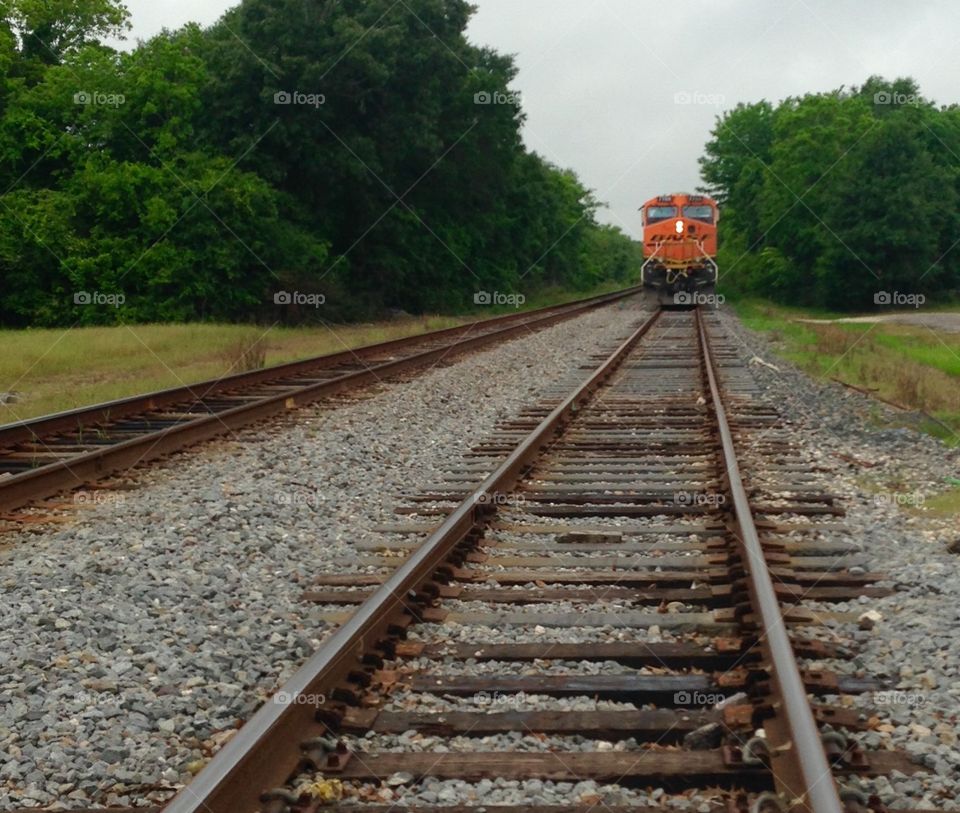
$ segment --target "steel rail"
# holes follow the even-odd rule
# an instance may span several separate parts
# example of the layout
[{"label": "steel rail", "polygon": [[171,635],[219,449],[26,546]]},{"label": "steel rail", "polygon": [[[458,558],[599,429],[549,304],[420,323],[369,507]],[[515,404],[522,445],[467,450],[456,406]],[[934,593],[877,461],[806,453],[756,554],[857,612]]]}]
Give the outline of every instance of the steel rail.
[{"label": "steel rail", "polygon": [[[490,497],[513,487],[566,423],[619,366],[660,316],[658,310],[630,335],[582,384],[561,402],[444,520],[434,532],[425,540],[287,682],[273,697],[294,698],[327,695],[360,668],[360,659],[388,635],[389,628],[407,607],[406,598],[426,584],[458,545],[481,523],[489,511]],[[323,730],[315,718],[318,708],[311,704],[266,702],[187,787],[181,790],[164,808],[165,813],[256,813],[261,792],[283,785],[298,768],[298,744]]]},{"label": "steel rail", "polygon": [[785,799],[788,810],[806,813],[843,813],[843,807],[810,704],[759,537],[737,460],[736,449],[718,381],[716,362],[711,354],[708,334],[698,309],[696,320],[713,409],[719,433],[722,457],[732,501],[737,543],[747,572],[748,593],[761,630],[759,643],[770,669],[774,696],[773,706],[784,725],[785,743],[771,742],[771,766],[775,784]]},{"label": "steel rail", "polygon": [[534,327],[544,327],[639,292],[637,287],[567,305],[527,312],[523,317],[513,315],[401,339],[198,384],[147,394],[0,427],[0,448],[27,441],[42,443],[44,437],[78,428],[87,419],[89,429],[94,432],[96,421],[129,417],[189,399],[196,403],[214,394],[278,380],[283,377],[366,356],[374,355],[508,320],[508,326],[344,374],[328,380],[299,387],[218,412],[205,413],[194,419],[76,455],[19,473],[0,478],[0,511],[9,511],[180,449],[332,394],[374,382],[455,354],[508,338]]}]

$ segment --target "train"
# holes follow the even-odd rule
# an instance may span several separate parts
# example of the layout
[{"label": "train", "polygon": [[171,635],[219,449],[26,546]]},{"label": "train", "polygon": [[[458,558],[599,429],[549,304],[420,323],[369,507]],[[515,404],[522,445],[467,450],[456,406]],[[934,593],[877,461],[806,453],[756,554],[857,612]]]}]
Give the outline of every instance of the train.
[{"label": "train", "polygon": [[711,304],[716,301],[715,290],[718,274],[717,257],[717,234],[719,211],[716,201],[706,195],[676,193],[658,196],[645,202],[641,208],[643,216],[643,248],[644,260],[641,272],[641,280],[643,287],[654,294],[662,305],[680,305]]}]

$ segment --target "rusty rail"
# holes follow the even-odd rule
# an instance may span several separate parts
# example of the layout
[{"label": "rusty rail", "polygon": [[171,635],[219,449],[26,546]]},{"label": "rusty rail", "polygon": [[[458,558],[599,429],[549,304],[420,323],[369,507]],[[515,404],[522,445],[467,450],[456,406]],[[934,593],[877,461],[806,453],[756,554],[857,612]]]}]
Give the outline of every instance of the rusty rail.
[{"label": "rusty rail", "polygon": [[[178,403],[198,404],[216,394],[224,395],[317,370],[346,361],[369,358],[438,339],[454,338],[450,343],[366,367],[320,382],[294,388],[222,411],[199,413],[198,418],[77,454],[15,474],[0,477],[0,511],[10,511],[49,496],[88,483],[143,462],[161,457],[193,444],[336,393],[381,380],[444,358],[517,335],[534,327],[544,327],[639,292],[637,287],[584,300],[428,333],[182,387],[155,392],[16,423],[0,426],[0,450],[14,448],[18,443],[31,442],[43,445],[45,439],[80,428],[95,434],[100,423],[121,418],[135,418]],[[471,336],[473,330],[501,324],[506,326],[490,332]]]},{"label": "rusty rail", "polygon": [[[300,752],[302,744],[328,732],[328,715],[337,714],[315,698],[326,697],[355,706],[374,672],[395,655],[395,642],[405,628],[420,619],[424,598],[449,578],[448,562],[457,552],[474,543],[496,505],[495,496],[514,489],[542,453],[623,362],[660,316],[652,315],[573,391],[512,448],[504,460],[452,510],[428,537],[357,609],[302,668],[251,718],[188,786],[167,804],[164,813],[255,813],[262,808],[261,795],[283,786],[311,759]],[[738,464],[734,435],[728,419],[717,361],[711,351],[707,329],[697,313],[696,329],[722,463],[733,505],[730,523],[747,573],[747,590],[759,630],[759,648],[771,677],[773,717],[764,721],[770,747],[770,774],[781,801],[790,813],[840,813],[844,810],[812,709],[764,554]],[[305,698],[304,702],[289,702],[291,698]]]},{"label": "rusty rail", "polygon": [[747,574],[747,588],[760,628],[759,644],[770,669],[774,694],[773,704],[777,715],[771,751],[771,768],[775,784],[791,810],[806,813],[842,813],[843,809],[817,724],[814,718],[757,530],[737,460],[736,450],[718,379],[716,363],[711,353],[708,334],[698,311],[697,323],[711,399],[720,439],[722,457],[733,504],[734,530]]},{"label": "rusty rail", "polygon": [[[660,316],[657,311],[629,336],[574,392],[567,396],[443,522],[281,689],[285,697],[331,695],[336,687],[362,671],[362,659],[386,637],[400,614],[416,612],[406,604],[406,598],[424,587],[451,553],[478,526],[487,511],[490,496],[512,487],[556,433],[611,375]],[[311,704],[266,702],[192,782],[165,807],[165,813],[256,813],[261,793],[284,783],[299,766],[295,747],[290,747],[324,731],[315,717],[317,708]]]}]

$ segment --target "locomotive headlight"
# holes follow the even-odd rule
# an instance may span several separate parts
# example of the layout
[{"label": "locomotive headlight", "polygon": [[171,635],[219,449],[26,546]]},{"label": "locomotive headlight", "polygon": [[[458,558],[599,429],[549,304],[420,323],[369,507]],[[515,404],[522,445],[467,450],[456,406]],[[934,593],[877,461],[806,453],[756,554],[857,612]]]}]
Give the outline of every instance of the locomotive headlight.
[{"label": "locomotive headlight", "polygon": [[678,219],[675,224],[675,230],[677,234],[682,234],[684,230],[684,224],[682,220]]}]

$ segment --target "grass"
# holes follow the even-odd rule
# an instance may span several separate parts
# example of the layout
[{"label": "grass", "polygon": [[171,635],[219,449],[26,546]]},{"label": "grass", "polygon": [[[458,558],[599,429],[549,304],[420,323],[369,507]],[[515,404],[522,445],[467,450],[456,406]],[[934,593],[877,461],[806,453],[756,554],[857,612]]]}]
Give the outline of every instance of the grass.
[{"label": "grass", "polygon": [[940,517],[949,518],[949,517],[960,516],[960,487],[955,486],[947,491],[926,499],[924,503],[923,509]]},{"label": "grass", "polygon": [[898,505],[909,514],[916,517],[926,517],[938,519],[949,519],[960,516],[960,480],[949,476],[944,479],[945,490],[931,495],[911,487],[909,475],[905,473],[883,476],[879,479],[871,473],[867,473],[857,478],[858,484],[864,493],[874,495],[878,501]]},{"label": "grass", "polygon": [[881,399],[893,402],[922,414],[919,427],[953,445],[960,445],[960,334],[932,330],[925,327],[885,323],[866,324],[862,323],[815,324],[796,320],[807,318],[833,318],[837,314],[775,306],[764,302],[749,301],[737,304],[738,313],[748,327],[764,333],[775,342],[781,354],[815,377],[835,379],[869,391]]},{"label": "grass", "polygon": [[[774,342],[779,354],[796,364],[814,377],[836,379],[912,410],[912,416],[905,413],[903,422],[937,437],[952,446],[960,445],[960,334],[937,331],[924,327],[886,323],[811,323],[797,320],[836,318],[839,314],[775,306],[766,302],[748,301],[734,304],[746,326],[763,333]],[[905,510],[914,515],[949,519],[960,515],[960,472],[944,471],[943,492],[924,496],[920,505],[905,504]],[[860,483],[867,491],[910,498],[911,492],[907,482],[874,482],[868,478]]]},{"label": "grass", "polygon": [[[479,309],[470,315],[409,317],[380,323],[293,328],[211,324],[140,325],[62,329],[0,330],[0,393],[19,392],[16,402],[0,405],[0,424],[7,423],[155,390],[180,386],[231,374],[450,327],[515,309],[505,307]],[[525,304],[524,309],[547,306],[614,290],[619,286],[606,286],[593,292],[573,295],[558,290],[546,291]]]},{"label": "grass", "polygon": [[0,405],[0,424],[149,391],[173,387],[307,357],[329,353],[460,324],[463,320],[446,317],[430,317],[370,325],[267,329],[244,326],[208,324],[158,325],[80,328],[68,331],[40,329],[0,332],[0,392],[18,391],[22,394],[16,403]]}]

